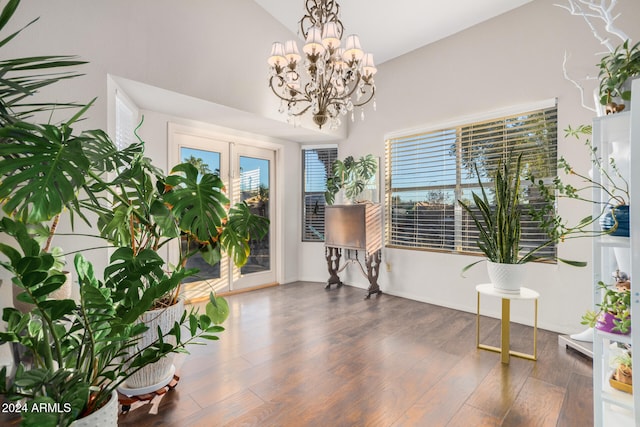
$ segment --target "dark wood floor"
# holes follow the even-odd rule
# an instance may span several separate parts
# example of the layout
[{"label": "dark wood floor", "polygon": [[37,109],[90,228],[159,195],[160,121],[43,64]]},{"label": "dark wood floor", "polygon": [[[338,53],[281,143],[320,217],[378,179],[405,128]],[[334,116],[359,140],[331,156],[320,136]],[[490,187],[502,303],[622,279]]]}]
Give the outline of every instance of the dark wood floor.
[{"label": "dark wood floor", "polygon": [[[500,354],[475,349],[475,315],[386,295],[363,300],[364,290],[347,286],[326,291],[321,283],[300,282],[293,284],[230,296],[231,314],[219,341],[189,348],[192,354],[177,356],[175,363],[181,380],[175,389],[147,404],[137,404],[127,413],[119,416],[119,426],[269,426],[332,426],[417,426],[424,427],[453,426],[544,426],[581,427],[593,425],[591,361],[559,347],[556,333],[539,330],[537,363],[512,357],[509,365],[500,364]],[[531,353],[532,328],[511,324],[512,349]],[[482,343],[498,345],[500,329],[498,320],[482,317]],[[16,421],[0,413],[0,425],[16,425]]]},{"label": "dark wood floor", "polygon": [[[321,283],[301,282],[228,297],[232,312],[219,341],[191,349],[191,354],[176,361],[181,379],[177,387],[157,401],[134,408],[119,418],[119,426],[462,426],[558,426],[579,427],[593,425],[591,361],[559,348],[556,333],[539,331],[539,360],[535,362],[514,358],[509,365],[500,364],[499,354],[475,349],[475,315],[386,295],[363,301],[364,290],[347,286],[326,291]],[[512,324],[512,348],[531,352],[532,328]],[[498,345],[500,331],[498,319],[483,318],[482,342]]]}]

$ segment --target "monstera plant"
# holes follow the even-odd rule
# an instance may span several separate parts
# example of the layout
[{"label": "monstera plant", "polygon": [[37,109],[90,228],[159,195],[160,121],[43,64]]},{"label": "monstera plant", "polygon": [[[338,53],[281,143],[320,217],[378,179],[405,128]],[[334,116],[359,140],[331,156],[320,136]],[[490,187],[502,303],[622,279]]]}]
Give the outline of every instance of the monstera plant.
[{"label": "monstera plant", "polygon": [[332,172],[327,179],[326,185],[325,200],[328,205],[332,205],[335,201],[335,197],[338,192],[343,190],[346,197],[353,201],[365,188],[376,174],[378,165],[376,159],[373,155],[369,154],[357,160],[352,156],[348,156],[343,160],[336,160],[332,165]]},{"label": "monstera plant", "polygon": [[[210,174],[199,175],[193,166],[181,163],[166,176],[144,156],[144,143],[140,141],[120,151],[103,130],[75,132],[73,127],[86,113],[94,101],[84,106],[72,117],[57,124],[35,122],[41,111],[58,108],[55,104],[31,101],[30,96],[40,88],[78,74],[54,71],[81,62],[62,56],[0,60],[3,77],[0,82],[0,203],[4,216],[0,222],[0,264],[11,276],[11,281],[20,289],[19,300],[33,306],[27,314],[6,306],[2,316],[8,326],[0,334],[0,342],[20,343],[26,353],[15,373],[0,370],[0,394],[25,410],[19,411],[24,425],[63,426],[90,415],[115,398],[115,390],[140,370],[174,352],[185,352],[186,345],[203,340],[215,340],[228,313],[228,307],[224,299],[211,294],[204,313],[184,308],[166,330],[152,329],[152,340],[141,345],[141,335],[150,328],[140,320],[140,314],[159,305],[170,305],[178,298],[181,281],[198,271],[184,267],[187,258],[200,251],[208,262],[215,264],[225,252],[239,265],[245,263],[249,252],[248,239],[264,235],[269,221],[253,214],[245,203],[230,207],[221,180]],[[102,237],[113,249],[112,259],[102,275],[82,255],[75,255],[74,263],[80,296],[79,301],[51,299],[51,294],[62,285],[63,278],[51,244],[61,218],[68,218],[73,231],[79,220],[96,229],[95,237]],[[176,266],[169,265],[156,251],[173,240],[196,242],[187,246]],[[6,3],[0,15],[0,29],[4,28],[20,3],[15,0]],[[28,410],[39,403],[59,405],[60,411],[45,412]],[[18,31],[0,40],[0,48],[17,36]],[[83,237],[75,238],[76,248]]]}]

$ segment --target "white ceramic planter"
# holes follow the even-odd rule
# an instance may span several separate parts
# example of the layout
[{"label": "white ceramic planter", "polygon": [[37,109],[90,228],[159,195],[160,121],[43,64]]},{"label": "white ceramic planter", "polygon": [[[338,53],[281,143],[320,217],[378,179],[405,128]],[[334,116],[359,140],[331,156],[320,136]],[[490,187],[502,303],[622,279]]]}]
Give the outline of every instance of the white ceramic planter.
[{"label": "white ceramic planter", "polygon": [[[128,378],[119,390],[122,393],[130,396],[143,394],[160,389],[169,383],[173,377],[173,373],[176,369],[173,365],[174,354],[169,354],[157,362],[146,366]],[[138,351],[138,349],[146,347],[157,340],[158,326],[162,330],[163,334],[167,333],[181,317],[184,311],[184,300],[179,299],[177,303],[170,307],[146,312],[140,318],[149,328],[142,336],[132,351]],[[175,344],[175,339],[169,336],[165,341],[169,343]]]},{"label": "white ceramic planter", "polygon": [[521,286],[523,286],[526,274],[525,264],[511,264],[495,263],[487,260],[487,269],[490,280],[496,290],[507,293],[519,293]]},{"label": "white ceramic planter", "polygon": [[117,427],[118,421],[118,394],[114,391],[106,405],[86,417],[78,419],[72,422],[70,426],[73,427]]}]

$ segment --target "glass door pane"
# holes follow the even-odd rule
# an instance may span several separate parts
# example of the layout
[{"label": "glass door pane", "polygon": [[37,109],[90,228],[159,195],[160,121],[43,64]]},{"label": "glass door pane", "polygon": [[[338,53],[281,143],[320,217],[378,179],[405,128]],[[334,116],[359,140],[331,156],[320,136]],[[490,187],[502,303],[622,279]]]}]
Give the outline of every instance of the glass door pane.
[{"label": "glass door pane", "polygon": [[[265,238],[250,240],[250,255],[246,264],[240,268],[235,267],[229,256],[223,256],[219,264],[214,266],[208,265],[200,255],[196,255],[188,260],[187,267],[194,267],[200,270],[198,274],[183,283],[182,294],[187,301],[201,301],[207,298],[210,292],[223,293],[257,287],[276,283],[275,236],[275,195],[274,186],[275,151],[240,143],[220,140],[204,131],[175,124],[169,124],[169,135],[171,147],[168,160],[171,166],[184,162],[189,162],[198,168],[201,173],[214,173],[222,179],[227,190],[227,196],[232,206],[239,202],[246,202],[252,213],[262,216],[270,220],[269,230]],[[169,251],[168,258],[170,262],[175,264],[178,260],[179,249],[187,250],[184,246],[180,248],[177,243]]]},{"label": "glass door pane", "polygon": [[[198,170],[200,175],[208,173],[213,173],[220,177],[221,153],[185,147],[181,147],[180,151],[181,155],[181,161],[184,163],[192,163]],[[188,259],[186,268],[197,268],[200,270],[198,274],[184,280],[183,283],[201,282],[205,280],[220,279],[221,275],[220,268],[220,263],[212,266],[205,262],[200,254],[197,254]],[[181,243],[183,251],[187,251],[186,245],[187,245],[186,239],[182,239]]]},{"label": "glass door pane", "polygon": [[275,241],[274,237],[275,221],[274,209],[275,205],[273,180],[275,152],[271,150],[237,144],[234,149],[234,164],[233,168],[237,173],[235,181],[234,196],[236,202],[246,202],[252,213],[262,216],[270,220],[269,232],[261,239],[250,239],[250,253],[247,263],[239,269],[234,268],[233,273],[232,290],[240,290],[275,283],[275,262],[274,255]]},{"label": "glass door pane", "polygon": [[[269,160],[243,156],[239,156],[240,174],[240,201],[246,202],[249,206],[252,213],[265,217],[269,219],[269,191],[270,187],[269,176]],[[270,233],[258,240],[253,238],[250,241],[250,255],[247,263],[240,269],[243,275],[270,270]]]},{"label": "glass door pane", "polygon": [[[229,143],[209,138],[203,135],[194,134],[177,127],[171,131],[172,140],[175,145],[175,157],[170,159],[171,165],[187,162],[192,164],[199,170],[200,174],[212,173],[220,177],[227,185],[229,173]],[[229,261],[226,256],[217,264],[212,266],[205,262],[200,254],[196,254],[187,261],[186,267],[200,269],[196,275],[184,280],[182,286],[182,294],[186,301],[198,301],[207,299],[211,291],[218,293],[230,291],[230,276]],[[170,257],[170,262],[176,263],[178,250],[186,251],[187,240],[181,242],[182,247],[178,248],[176,244],[173,249],[175,255]]]}]

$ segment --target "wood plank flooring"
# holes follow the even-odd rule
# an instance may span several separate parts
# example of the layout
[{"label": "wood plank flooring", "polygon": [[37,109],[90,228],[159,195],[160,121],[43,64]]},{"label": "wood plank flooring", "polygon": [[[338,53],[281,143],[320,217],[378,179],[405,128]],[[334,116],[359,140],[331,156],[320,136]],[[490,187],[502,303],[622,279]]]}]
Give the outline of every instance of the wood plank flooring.
[{"label": "wood plank flooring", "polygon": [[[292,284],[229,296],[231,312],[219,341],[189,348],[191,355],[179,355],[175,361],[181,379],[176,388],[147,404],[136,403],[129,412],[119,416],[119,426],[149,427],[154,426],[247,426],[272,427],[341,426],[418,427],[533,426],[585,427],[593,425],[591,360],[558,347],[556,333],[540,330],[538,336],[538,362],[511,357],[510,365],[501,365],[499,353],[475,349],[475,315],[387,295],[364,300],[365,290],[346,286],[325,291],[323,283],[298,282]],[[530,327],[511,324],[512,349],[530,353],[533,333]],[[499,320],[483,317],[481,342],[498,346],[500,331]],[[18,425],[15,418],[0,413],[0,425]]]},{"label": "wood plank flooring", "polygon": [[[119,416],[119,426],[421,426],[556,426],[579,427],[593,425],[591,361],[557,346],[557,334],[539,330],[539,360],[535,362],[513,358],[508,366],[501,364],[499,354],[475,349],[475,315],[387,295],[363,301],[364,290],[347,286],[325,290],[322,283],[298,282],[293,284],[229,296],[231,314],[219,341],[191,348],[191,354],[175,360],[181,379],[176,389],[149,404],[140,405]],[[516,350],[530,352],[533,329],[512,323],[512,344]],[[482,341],[497,346],[500,332],[498,320],[482,317]]]}]

